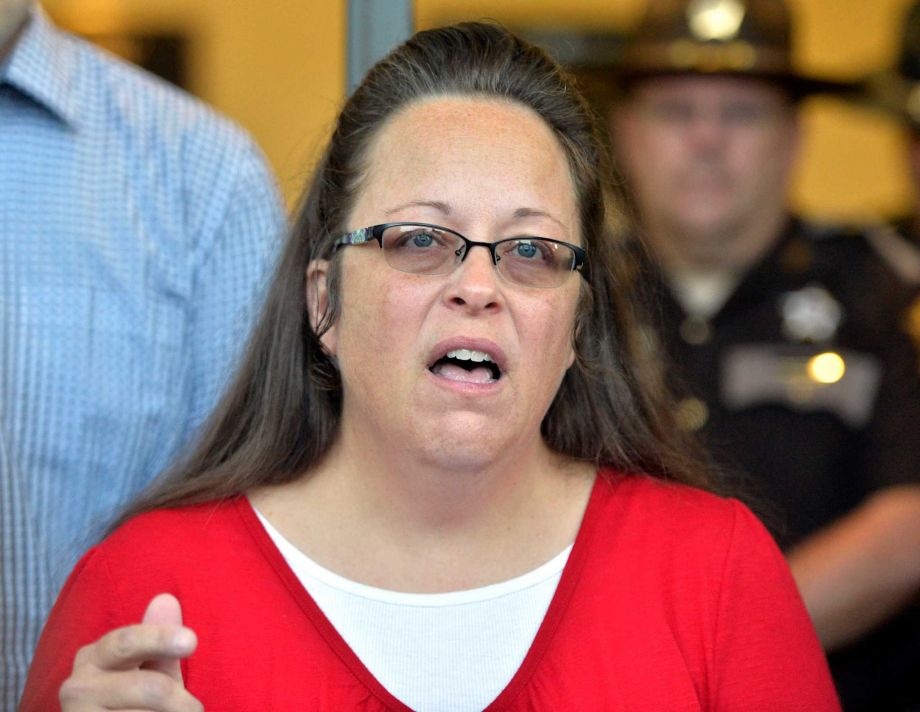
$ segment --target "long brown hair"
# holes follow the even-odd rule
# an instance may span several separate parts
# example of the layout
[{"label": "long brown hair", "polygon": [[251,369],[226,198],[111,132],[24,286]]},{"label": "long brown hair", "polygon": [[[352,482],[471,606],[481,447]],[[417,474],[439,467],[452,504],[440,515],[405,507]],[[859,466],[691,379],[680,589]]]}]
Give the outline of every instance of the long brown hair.
[{"label": "long brown hair", "polygon": [[[386,120],[411,102],[437,95],[472,95],[510,100],[530,108],[550,126],[567,155],[580,212],[581,232],[588,254],[574,337],[576,357],[543,421],[542,434],[549,446],[561,454],[630,472],[641,472],[700,486],[709,486],[707,471],[692,444],[671,420],[672,409],[640,328],[640,301],[634,292],[628,249],[613,233],[612,222],[623,215],[610,184],[612,172],[591,113],[571,77],[541,50],[494,24],[466,23],[417,33],[373,67],[342,109],[333,135],[304,196],[240,370],[188,456],[169,471],[120,517],[120,521],[145,510],[233,496],[260,485],[284,483],[300,477],[326,453],[338,433],[342,394],[338,371],[321,347],[318,334],[335,321],[340,307],[334,240],[346,230],[345,222],[365,172],[368,146]],[[313,259],[332,259],[328,285],[330,306],[317,331],[310,327],[305,304],[305,269]]]}]

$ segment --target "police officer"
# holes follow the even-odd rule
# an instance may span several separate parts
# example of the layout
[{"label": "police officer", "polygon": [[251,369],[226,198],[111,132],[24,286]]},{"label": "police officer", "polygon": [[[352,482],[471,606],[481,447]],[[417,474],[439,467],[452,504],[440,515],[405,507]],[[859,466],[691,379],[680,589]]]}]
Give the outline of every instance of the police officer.
[{"label": "police officer", "polygon": [[920,704],[920,617],[916,606],[920,575],[920,357],[909,331],[916,290],[904,282],[861,232],[811,224],[790,214],[786,193],[800,143],[799,103],[806,95],[835,87],[795,71],[790,59],[790,19],[781,0],[652,0],[643,21],[624,47],[617,71],[623,97],[610,113],[611,140],[634,197],[643,242],[638,273],[656,292],[657,347],[675,362],[674,385],[684,394],[677,416],[687,429],[699,432],[722,464],[749,475],[755,496],[776,512],[776,530],[825,647],[846,709],[913,709]]}]

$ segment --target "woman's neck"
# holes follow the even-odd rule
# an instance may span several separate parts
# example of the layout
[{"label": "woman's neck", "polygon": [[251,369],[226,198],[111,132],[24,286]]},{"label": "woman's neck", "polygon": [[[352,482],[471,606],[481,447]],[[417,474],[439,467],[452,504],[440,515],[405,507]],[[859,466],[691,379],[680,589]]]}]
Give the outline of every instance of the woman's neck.
[{"label": "woman's neck", "polygon": [[476,471],[438,467],[422,459],[395,456],[388,448],[387,455],[342,437],[321,464],[294,483],[253,493],[252,502],[285,536],[320,564],[353,580],[395,590],[429,592],[470,588],[511,578],[544,563],[574,540],[593,482],[594,466],[569,460],[550,451],[541,440],[525,452],[512,452]]}]

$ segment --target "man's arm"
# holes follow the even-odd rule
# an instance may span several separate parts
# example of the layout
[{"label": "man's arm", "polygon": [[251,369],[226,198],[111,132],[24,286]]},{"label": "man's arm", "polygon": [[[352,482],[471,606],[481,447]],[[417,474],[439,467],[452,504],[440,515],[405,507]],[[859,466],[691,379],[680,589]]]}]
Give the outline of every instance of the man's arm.
[{"label": "man's arm", "polygon": [[788,556],[790,567],[825,649],[830,651],[858,639],[900,611],[914,599],[920,589],[920,485],[893,485],[878,491],[855,510],[803,541]]}]

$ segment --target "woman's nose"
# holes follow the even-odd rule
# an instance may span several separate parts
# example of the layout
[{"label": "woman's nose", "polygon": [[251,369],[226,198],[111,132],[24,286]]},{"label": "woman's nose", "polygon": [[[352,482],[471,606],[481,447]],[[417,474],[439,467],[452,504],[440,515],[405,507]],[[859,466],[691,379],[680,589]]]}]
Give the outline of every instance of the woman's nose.
[{"label": "woman's nose", "polygon": [[500,279],[488,248],[481,245],[472,245],[461,263],[457,265],[448,284],[446,295],[451,304],[477,309],[493,308],[498,302],[499,287],[498,280]]}]

